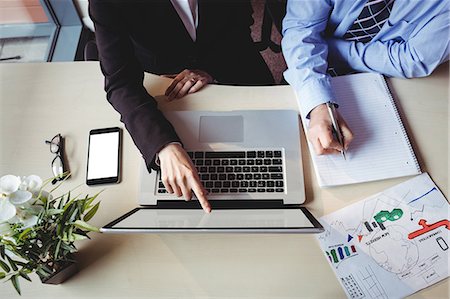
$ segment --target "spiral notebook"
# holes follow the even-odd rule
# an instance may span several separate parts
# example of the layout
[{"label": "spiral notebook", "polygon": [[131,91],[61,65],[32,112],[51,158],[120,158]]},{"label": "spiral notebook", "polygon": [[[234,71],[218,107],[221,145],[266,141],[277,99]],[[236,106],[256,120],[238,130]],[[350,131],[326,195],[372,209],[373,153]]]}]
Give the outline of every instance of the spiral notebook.
[{"label": "spiral notebook", "polygon": [[[335,186],[379,180],[412,175],[420,174],[421,170],[395,104],[394,100],[382,75],[370,73],[362,73],[331,78],[332,86],[337,100],[340,105],[338,110],[352,130],[355,137],[346,154],[346,161],[340,154],[318,156],[314,154],[314,150],[311,144],[308,144],[318,182],[321,187]],[[308,120],[303,118],[304,129],[308,126]]]}]

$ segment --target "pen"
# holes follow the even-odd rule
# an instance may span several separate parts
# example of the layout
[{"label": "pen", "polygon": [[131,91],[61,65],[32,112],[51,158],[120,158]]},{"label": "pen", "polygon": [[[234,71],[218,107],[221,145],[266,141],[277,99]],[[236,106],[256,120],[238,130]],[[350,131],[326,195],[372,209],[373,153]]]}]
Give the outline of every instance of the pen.
[{"label": "pen", "polygon": [[339,143],[342,147],[342,149],[341,153],[345,161],[346,159],[345,152],[344,148],[343,137],[339,126],[337,120],[337,116],[334,103],[328,102],[326,103],[330,117],[332,124],[333,134],[336,138]]}]

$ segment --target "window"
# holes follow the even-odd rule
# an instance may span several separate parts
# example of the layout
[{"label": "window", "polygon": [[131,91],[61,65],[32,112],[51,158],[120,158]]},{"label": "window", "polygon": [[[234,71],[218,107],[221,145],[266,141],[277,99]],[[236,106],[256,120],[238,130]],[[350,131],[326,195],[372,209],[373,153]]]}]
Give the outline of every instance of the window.
[{"label": "window", "polygon": [[0,2],[0,59],[5,60],[29,62],[36,61],[73,61],[75,57],[83,29],[82,23],[72,0],[4,0]]}]

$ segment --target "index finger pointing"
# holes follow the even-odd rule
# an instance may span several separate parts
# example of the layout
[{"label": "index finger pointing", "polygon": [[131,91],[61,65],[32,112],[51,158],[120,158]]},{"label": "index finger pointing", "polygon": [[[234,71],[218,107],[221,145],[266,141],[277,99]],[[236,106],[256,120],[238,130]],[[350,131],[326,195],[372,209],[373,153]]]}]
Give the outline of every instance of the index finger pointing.
[{"label": "index finger pointing", "polygon": [[202,207],[205,212],[210,213],[211,211],[211,207],[209,202],[206,196],[206,191],[203,187],[199,182],[200,181],[195,180],[193,186],[192,184],[192,189],[194,193],[199,201]]}]

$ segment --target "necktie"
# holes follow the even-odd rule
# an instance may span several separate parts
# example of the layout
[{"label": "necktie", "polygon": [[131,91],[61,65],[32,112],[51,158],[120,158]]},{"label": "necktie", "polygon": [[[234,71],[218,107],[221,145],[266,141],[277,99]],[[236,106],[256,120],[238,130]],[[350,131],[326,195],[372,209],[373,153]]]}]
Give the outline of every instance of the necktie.
[{"label": "necktie", "polygon": [[196,30],[198,22],[197,13],[197,0],[170,0],[172,4],[184,25],[188,33],[194,42],[196,40]]},{"label": "necktie", "polygon": [[382,27],[388,19],[394,3],[394,0],[368,0],[364,6],[360,14],[353,24],[346,33],[343,38],[350,41],[356,41],[366,43],[371,41],[374,36],[380,31]]},{"label": "necktie", "polygon": [[193,22],[195,25],[196,27],[197,19],[196,13],[197,7],[197,0],[188,0],[190,9],[191,11]]},{"label": "necktie", "polygon": [[188,30],[190,33],[193,40],[196,41],[196,31],[198,19],[197,18],[197,0],[188,0],[190,10],[192,18]]}]

